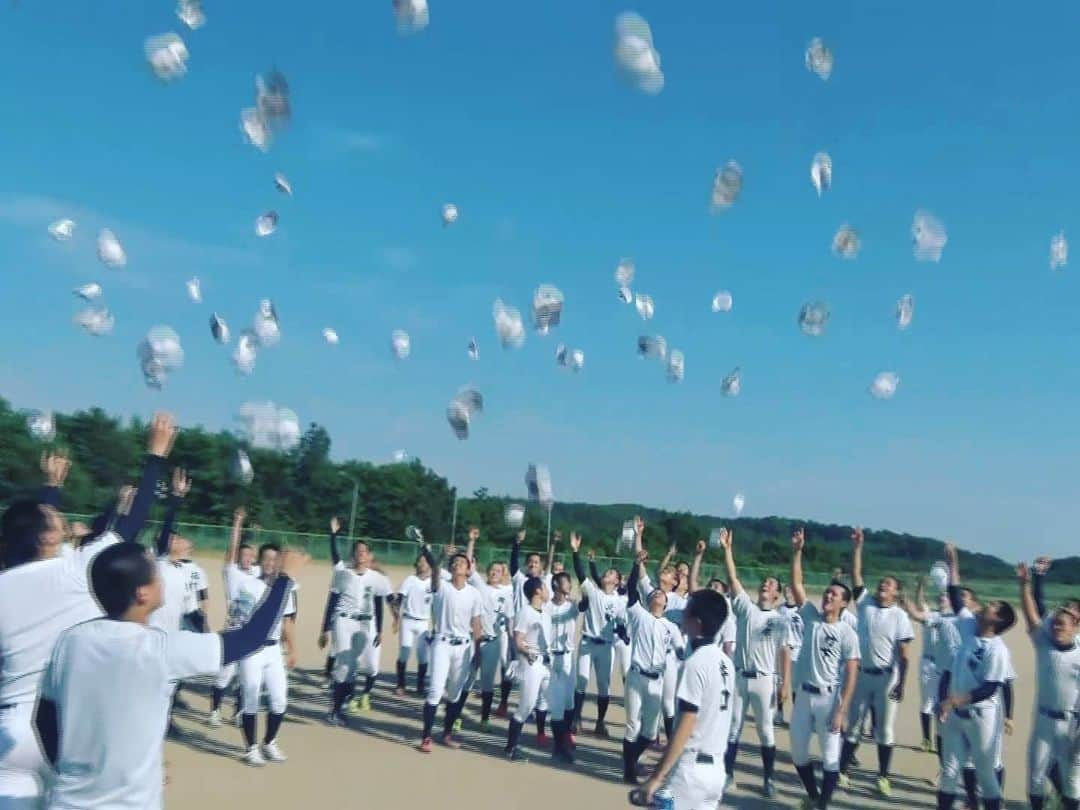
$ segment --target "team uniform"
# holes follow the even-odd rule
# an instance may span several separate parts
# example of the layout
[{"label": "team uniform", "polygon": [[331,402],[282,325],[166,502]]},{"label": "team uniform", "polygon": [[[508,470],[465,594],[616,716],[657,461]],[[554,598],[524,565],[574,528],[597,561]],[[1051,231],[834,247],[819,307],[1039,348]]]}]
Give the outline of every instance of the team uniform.
[{"label": "team uniform", "polygon": [[577,646],[577,619],[579,612],[577,602],[567,597],[561,604],[556,604],[553,600],[546,603],[543,609],[551,624],[549,678],[543,702],[547,706],[554,729],[568,715],[572,714],[574,707],[574,653]]},{"label": "team uniform", "polygon": [[[260,566],[254,565],[247,569],[241,569],[235,562],[224,565],[223,571],[224,589],[227,607],[225,630],[233,629],[242,625],[249,606],[245,600],[240,599],[240,585],[246,578],[259,578],[261,574]],[[228,688],[236,674],[238,664],[234,662],[222,666],[213,686],[212,699],[212,712],[218,712],[223,694]],[[219,718],[212,713],[211,724],[219,723]]]},{"label": "team uniform", "polygon": [[[482,611],[481,615],[482,635],[480,647],[480,675],[482,695],[493,695],[497,675],[500,679],[507,664],[508,646],[507,632],[513,618],[513,588],[508,585],[490,586],[478,572],[472,571],[468,582],[480,593]],[[485,712],[490,709],[490,698],[485,697]]]},{"label": "team uniform", "polygon": [[1074,801],[1080,798],[1080,745],[1076,739],[1080,722],[1080,645],[1075,638],[1069,647],[1058,648],[1044,623],[1030,633],[1035,650],[1037,683],[1036,701],[1028,759],[1029,777],[1028,794],[1033,797],[1043,797],[1050,765],[1056,764],[1060,775],[1063,796]]},{"label": "team uniform", "polygon": [[516,673],[519,690],[518,704],[513,715],[515,722],[523,725],[528,717],[540,704],[540,700],[547,688],[550,676],[552,641],[552,626],[551,615],[545,610],[537,610],[527,602],[515,615],[514,634],[524,634],[528,654],[518,650]]},{"label": "team uniform", "polygon": [[[682,647],[680,625],[687,602],[687,597],[673,591],[667,593],[667,606],[665,610],[665,617],[675,628],[676,637],[680,640],[679,644],[672,643],[669,647],[668,654],[664,663],[661,694],[666,733],[670,735],[675,713],[676,692],[681,670],[679,651]],[[654,587],[647,574],[639,581],[639,592],[642,602],[647,601]],[[733,638],[735,628],[729,617],[718,634],[717,643],[729,635]],[[633,666],[633,652],[631,648],[631,670]],[[655,734],[649,739],[655,739]]]},{"label": "team uniform", "polygon": [[479,591],[467,583],[458,589],[448,582],[442,582],[432,596],[433,635],[430,656],[431,660],[430,681],[427,688],[426,704],[436,708],[445,693],[449,704],[456,704],[460,699],[471,669],[474,650],[472,622],[483,615],[482,601]]},{"label": "team uniform", "polygon": [[198,563],[191,560],[182,560],[185,579],[185,591],[182,622],[182,629],[194,632],[206,632],[205,616],[201,608],[201,603],[207,601],[209,584],[205,571]]},{"label": "team uniform", "polygon": [[[776,610],[786,623],[783,632],[783,646],[787,648],[791,664],[792,675],[801,650],[803,638],[803,629],[802,618],[796,605],[783,603]],[[783,722],[783,705],[780,701],[779,686],[784,674],[781,670],[774,677],[778,695],[776,718],[779,722]],[[796,692],[791,692],[793,700]]]},{"label": "team uniform", "polygon": [[188,582],[188,575],[184,562],[180,560],[173,560],[164,555],[157,559],[158,571],[162,585],[163,603],[161,607],[150,615],[149,621],[151,625],[169,632],[179,631],[182,627]]},{"label": "team uniform", "polygon": [[817,798],[817,789],[813,770],[810,766],[810,740],[816,734],[818,738],[825,779],[824,791],[826,799],[838,780],[841,734],[831,730],[832,718],[841,699],[841,681],[847,662],[860,659],[858,638],[851,625],[841,619],[827,623],[818,606],[806,601],[799,609],[803,624],[803,645],[794,668],[792,690],[794,704],[791,725],[791,753],[793,762],[811,797]]},{"label": "team uniform", "polygon": [[924,630],[922,654],[920,664],[920,714],[933,714],[938,701],[938,689],[940,681],[940,671],[938,663],[942,646],[945,643],[943,629],[945,625],[943,614],[939,611],[929,611],[923,621]]},{"label": "team uniform", "polygon": [[60,557],[28,563],[0,572],[0,807],[16,807],[37,810],[50,778],[50,770],[42,755],[33,724],[33,718],[38,689],[57,639],[69,627],[103,615],[90,590],[88,568],[97,554],[121,539],[111,532]]},{"label": "team uniform", "polygon": [[590,578],[585,578],[580,584],[582,595],[587,602],[585,611],[580,650],[578,654],[575,690],[577,694],[576,712],[579,716],[591,674],[595,677],[599,709],[598,720],[603,722],[609,700],[614,659],[617,626],[626,623],[626,599],[614,591],[607,593]]},{"label": "team uniform", "polygon": [[752,600],[744,589],[731,602],[736,622],[735,655],[735,687],[732,703],[732,714],[725,769],[729,778],[733,775],[738,746],[747,710],[752,710],[755,719],[764,763],[764,780],[771,781],[775,759],[775,739],[773,716],[776,694],[775,674],[778,650],[783,642],[786,621],[776,610],[762,608]]},{"label": "team uniform", "polygon": [[964,640],[949,669],[949,694],[968,694],[978,689],[995,688],[993,692],[967,706],[954,709],[949,715],[942,731],[942,771],[939,790],[941,794],[954,795],[958,792],[960,767],[969,757],[975,769],[977,782],[984,801],[1001,800],[1000,786],[995,775],[995,762],[999,750],[996,739],[999,733],[1001,706],[995,699],[998,685],[1003,684],[1007,678],[1009,666],[1007,649],[1002,639],[996,635],[988,638],[969,636]]},{"label": "team uniform", "polygon": [[735,690],[734,667],[718,644],[705,643],[697,646],[685,663],[677,695],[681,710],[696,712],[696,722],[683,753],[668,777],[666,786],[672,797],[674,810],[714,810],[722,799],[725,782],[724,750],[728,740],[732,721],[731,706]]},{"label": "team uniform", "polygon": [[418,666],[417,691],[423,693],[426,672],[429,664],[430,644],[429,629],[431,614],[432,593],[430,576],[422,579],[414,574],[407,576],[398,589],[399,635],[399,649],[397,661],[398,688],[405,689],[405,673],[411,653],[415,649]]},{"label": "team uniform", "polygon": [[343,566],[334,571],[331,586],[332,614],[331,618],[332,648],[334,659],[332,675],[334,683],[340,687],[352,688],[359,674],[363,674],[372,679],[378,674],[380,647],[377,643],[376,599],[381,609],[381,601],[391,593],[390,583],[384,575],[369,567],[362,573],[357,573],[354,569]]}]

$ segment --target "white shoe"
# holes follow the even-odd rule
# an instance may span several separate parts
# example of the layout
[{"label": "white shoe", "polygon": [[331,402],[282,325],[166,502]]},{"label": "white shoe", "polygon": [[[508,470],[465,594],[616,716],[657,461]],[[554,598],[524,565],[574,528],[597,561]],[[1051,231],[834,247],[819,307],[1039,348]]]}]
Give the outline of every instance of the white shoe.
[{"label": "white shoe", "polygon": [[259,750],[258,746],[251,746],[247,751],[243,758],[246,764],[257,767],[261,767],[265,765],[266,761]]},{"label": "white shoe", "polygon": [[285,762],[287,758],[278,746],[276,740],[269,743],[264,744],[262,748],[262,752],[266,760],[272,762]]},{"label": "white shoe", "polygon": [[213,728],[218,728],[222,726],[222,722],[220,712],[219,710],[213,710],[210,714],[208,720],[208,725]]}]

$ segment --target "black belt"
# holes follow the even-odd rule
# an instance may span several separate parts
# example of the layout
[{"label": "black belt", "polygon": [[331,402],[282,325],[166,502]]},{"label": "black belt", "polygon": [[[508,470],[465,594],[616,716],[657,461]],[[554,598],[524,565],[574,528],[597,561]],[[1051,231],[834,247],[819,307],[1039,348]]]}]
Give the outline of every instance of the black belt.
[{"label": "black belt", "polygon": [[655,680],[659,679],[663,676],[663,672],[649,672],[642,669],[635,664],[631,669],[644,677],[651,680]]},{"label": "black belt", "polygon": [[338,616],[342,618],[346,618],[358,621],[368,621],[372,619],[372,614],[367,614],[353,613],[339,612]]},{"label": "black belt", "polygon": [[498,637],[496,636],[483,636],[480,640],[485,643],[496,641]]},{"label": "black belt", "polygon": [[712,754],[698,753],[695,759],[696,763],[701,764],[714,764],[716,760]]},{"label": "black belt", "polygon": [[887,673],[891,673],[891,669],[887,669],[875,667],[864,667],[860,669],[863,674],[872,675],[882,675]]},{"label": "black belt", "polygon": [[743,670],[739,673],[744,677],[750,679],[755,679],[761,677],[768,677],[772,675],[772,673],[767,673],[750,669],[752,670]]},{"label": "black belt", "polygon": [[460,646],[468,643],[469,639],[467,638],[440,636],[440,640],[447,643],[452,646]]},{"label": "black belt", "polygon": [[408,614],[402,614],[404,619],[416,621],[426,621],[426,619],[420,617],[412,616]]},{"label": "black belt", "polygon": [[599,637],[591,636],[583,636],[584,639],[594,644],[598,644],[602,645],[610,643],[605,639]]},{"label": "black belt", "polygon": [[7,710],[12,709],[17,705],[15,704],[2,704],[4,705],[0,705],[0,711],[4,711]]},{"label": "black belt", "polygon": [[832,694],[834,687],[826,687],[822,688],[812,684],[804,683],[801,686],[802,691],[812,694],[820,695],[823,694]]},{"label": "black belt", "polygon": [[550,656],[561,656],[566,654],[570,651],[564,650],[554,650],[550,651]]},{"label": "black belt", "polygon": [[263,646],[265,647],[269,647],[276,646],[279,642],[276,640],[269,640],[265,642],[264,642]]},{"label": "black belt", "polygon": [[[1078,712],[1072,711],[1062,711],[1051,709],[1044,707],[1039,707],[1038,711],[1040,714],[1052,719],[1059,720],[1069,720]],[[1,709],[5,707],[0,707]]]},{"label": "black belt", "polygon": [[969,719],[973,717],[977,718],[981,716],[982,712],[979,707],[971,707],[969,708],[956,708],[954,713],[958,716],[965,719]]}]

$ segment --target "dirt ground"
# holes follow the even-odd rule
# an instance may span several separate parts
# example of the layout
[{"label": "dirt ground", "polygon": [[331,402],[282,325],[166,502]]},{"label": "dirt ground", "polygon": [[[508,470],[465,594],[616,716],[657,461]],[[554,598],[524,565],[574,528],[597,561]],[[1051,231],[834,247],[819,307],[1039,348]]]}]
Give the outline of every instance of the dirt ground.
[{"label": "dirt ground", "polygon": [[[325,658],[316,645],[330,574],[328,563],[312,562],[301,581],[298,627],[300,657],[297,669],[290,674],[289,709],[278,740],[289,761],[254,769],[243,764],[241,731],[229,722],[217,731],[206,726],[210,679],[186,686],[182,694],[190,706],[176,715],[184,736],[166,745],[168,769],[167,805],[175,810],[199,810],[210,807],[253,807],[275,810],[309,807],[411,807],[415,803],[460,810],[548,810],[553,804],[574,807],[627,807],[627,787],[621,783],[621,700],[614,696],[608,717],[613,740],[599,740],[584,733],[578,736],[577,765],[570,769],[551,766],[547,752],[534,746],[535,726],[522,735],[529,763],[510,763],[502,755],[507,721],[494,720],[490,734],[478,731],[479,697],[474,695],[466,709],[461,751],[438,747],[429,756],[418,752],[421,701],[412,694],[402,700],[392,695],[397,641],[390,633],[384,634],[381,677],[372,697],[372,712],[340,729],[326,726],[327,696],[322,673]],[[899,712],[891,801],[878,800],[875,793],[876,751],[869,741],[858,750],[861,767],[855,770],[849,791],[837,791],[834,807],[934,806],[935,756],[919,751],[917,654]],[[734,790],[726,790],[723,806],[735,808],[795,807],[803,794],[790,761],[787,729],[778,729],[777,796],[769,802],[759,795],[761,766],[753,723],[744,728]],[[1023,632],[1015,628],[1007,638],[1017,672],[1015,734],[1005,740],[1007,807],[1025,806],[1025,752],[1031,724],[1033,653]],[[211,580],[211,626],[221,628],[224,611],[219,556],[199,558]],[[595,716],[595,704],[590,697],[585,709],[585,728]],[[395,588],[408,571],[397,568],[389,573]],[[231,717],[231,697],[226,697],[224,716]],[[266,717],[260,714],[260,733]],[[441,730],[442,709],[436,727]]]}]

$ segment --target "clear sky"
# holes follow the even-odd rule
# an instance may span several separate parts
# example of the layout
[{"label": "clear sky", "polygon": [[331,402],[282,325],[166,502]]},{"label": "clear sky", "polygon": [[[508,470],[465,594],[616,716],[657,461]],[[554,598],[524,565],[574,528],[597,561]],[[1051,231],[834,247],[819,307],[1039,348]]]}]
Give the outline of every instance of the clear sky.
[{"label": "clear sky", "polygon": [[[124,415],[171,408],[183,423],[231,428],[244,401],[272,400],[329,429],[337,456],[388,461],[397,448],[419,457],[462,489],[521,493],[527,463],[548,463],[559,500],[624,501],[726,514],[734,492],[745,492],[748,515],[782,514],[931,534],[1007,557],[1076,553],[1080,317],[1076,266],[1049,270],[1049,241],[1060,230],[1078,238],[1080,55],[1074,44],[1080,13],[1072,4],[959,3],[640,3],[663,61],[667,87],[653,98],[620,83],[612,61],[613,21],[626,5],[558,0],[535,4],[430,0],[431,26],[413,38],[397,36],[390,2],[311,4],[206,0],[207,26],[188,32],[167,2],[24,2],[0,9],[0,90],[6,111],[0,133],[0,392],[20,407],[68,410],[96,405]],[[255,74],[277,65],[292,85],[293,123],[267,155],[242,142],[238,112],[253,103]],[[497,347],[490,310],[496,296],[526,312],[539,283],[557,284],[567,296],[562,326],[514,351]],[[239,378],[207,327],[215,310],[239,333],[265,296],[276,302],[282,344],[261,352],[253,376]],[[160,393],[145,388],[135,355],[136,342],[155,324],[172,325],[183,339],[187,362]],[[163,86],[144,65],[144,37],[178,31],[191,51],[188,76]],[[76,284],[101,282],[117,325],[111,337],[91,338],[72,324]],[[454,439],[443,414],[448,399],[466,382],[478,385],[488,405],[467,442]],[[909,227],[916,209],[932,210],[949,230],[940,264],[914,261]],[[616,299],[613,271],[623,255],[637,261],[636,288],[654,296],[656,317],[648,324]],[[635,357],[640,334],[662,334],[687,357],[684,383],[668,384],[662,366]],[[714,217],[708,207],[713,172],[731,158],[745,170],[744,192],[731,210]],[[129,254],[124,271],[98,264],[93,239],[102,225],[114,229]],[[809,339],[795,325],[801,304],[827,300],[833,313],[826,336]],[[817,35],[835,50],[835,70],[827,83],[805,70],[804,48]],[[834,188],[819,200],[808,178],[812,156],[823,149],[834,159]],[[832,235],[846,221],[859,228],[864,246],[855,262],[831,254]],[[558,341],[586,351],[584,372],[572,376],[553,361]],[[866,388],[883,369],[902,378],[893,401],[873,401]],[[905,292],[916,296],[915,322],[906,333],[895,328],[894,303]],[[395,327],[410,331],[413,356],[396,363],[388,348]],[[46,226],[63,215],[79,223],[71,243],[52,242]],[[277,234],[259,240],[253,220],[270,207],[282,215]],[[720,380],[737,365],[744,374],[739,398],[720,397]],[[719,288],[733,291],[734,310],[713,315],[709,301]],[[438,214],[445,201],[459,205],[460,221],[444,230]],[[200,276],[205,303],[189,302],[183,282]],[[272,188],[278,169],[295,185],[292,200]],[[338,330],[340,346],[323,344],[324,326]],[[466,342],[476,335],[481,359],[468,360]]]}]

